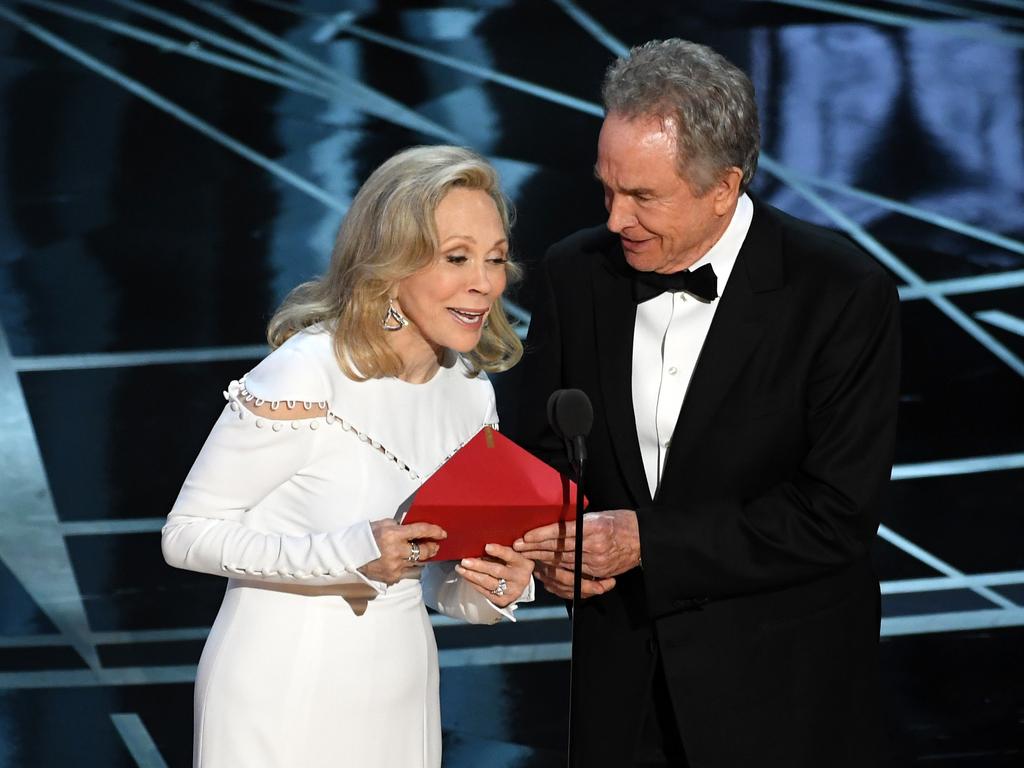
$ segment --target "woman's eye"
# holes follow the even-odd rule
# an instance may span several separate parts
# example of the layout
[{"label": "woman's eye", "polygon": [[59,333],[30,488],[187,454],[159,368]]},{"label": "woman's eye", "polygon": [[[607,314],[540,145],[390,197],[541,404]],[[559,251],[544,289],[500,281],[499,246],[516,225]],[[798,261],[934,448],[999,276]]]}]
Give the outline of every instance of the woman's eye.
[{"label": "woman's eye", "polygon": [[448,254],[446,257],[447,262],[453,264],[460,264],[465,263],[469,258],[463,254]]},{"label": "woman's eye", "polygon": [[492,257],[488,259],[488,263],[499,265],[503,265],[508,264],[509,260],[507,256],[498,256],[496,257]]}]

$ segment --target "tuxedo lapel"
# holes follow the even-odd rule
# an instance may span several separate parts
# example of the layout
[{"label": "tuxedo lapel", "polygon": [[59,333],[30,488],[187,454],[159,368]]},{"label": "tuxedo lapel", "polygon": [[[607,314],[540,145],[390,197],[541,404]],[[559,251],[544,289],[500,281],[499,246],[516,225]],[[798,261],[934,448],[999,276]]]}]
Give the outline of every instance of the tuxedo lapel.
[{"label": "tuxedo lapel", "polygon": [[652,503],[637,435],[631,382],[634,327],[636,314],[636,304],[632,296],[630,279],[624,272],[624,261],[616,239],[605,246],[598,266],[592,271],[597,354],[600,382],[612,446],[629,491],[638,506]]},{"label": "tuxedo lapel", "polygon": [[770,316],[776,303],[782,300],[783,284],[781,228],[771,212],[755,200],[753,219],[702,348],[677,421],[658,496],[664,486],[680,476],[691,452],[698,450],[714,418],[764,333],[764,318]]}]

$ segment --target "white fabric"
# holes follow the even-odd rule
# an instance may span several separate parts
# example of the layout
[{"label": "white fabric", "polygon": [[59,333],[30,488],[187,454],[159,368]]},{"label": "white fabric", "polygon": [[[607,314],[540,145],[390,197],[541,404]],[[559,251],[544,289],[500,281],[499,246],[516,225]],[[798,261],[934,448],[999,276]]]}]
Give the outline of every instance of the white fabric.
[{"label": "white fabric", "polygon": [[[453,572],[451,562],[422,567],[422,579],[408,578],[390,586],[368,580],[356,569],[380,556],[369,522],[392,517],[421,483],[485,424],[497,424],[493,390],[486,377],[466,378],[463,362],[455,357],[428,382],[417,386],[393,378],[354,382],[343,375],[334,360],[331,335],[316,327],[289,340],[225,393],[229,401],[191,470],[164,527],[162,545],[167,562],[177,567],[232,577],[199,664],[196,686],[194,766],[205,768],[383,766],[436,768],[441,761],[437,650],[423,600],[445,614],[479,624],[513,618],[512,609],[498,609]],[[294,420],[261,418],[246,407],[268,402],[272,408],[309,410],[311,417]],[[532,582],[519,601],[533,600]]]},{"label": "white fabric", "polygon": [[[719,303],[718,299],[706,303],[684,292],[666,292],[639,305],[635,322],[632,367],[632,391],[637,433],[647,480],[652,498],[656,494],[676,423],[702,347]],[[753,207],[748,195],[742,194],[724,234],[707,253],[690,267],[691,272],[710,262],[715,272],[719,297],[723,293],[752,219]]]}]

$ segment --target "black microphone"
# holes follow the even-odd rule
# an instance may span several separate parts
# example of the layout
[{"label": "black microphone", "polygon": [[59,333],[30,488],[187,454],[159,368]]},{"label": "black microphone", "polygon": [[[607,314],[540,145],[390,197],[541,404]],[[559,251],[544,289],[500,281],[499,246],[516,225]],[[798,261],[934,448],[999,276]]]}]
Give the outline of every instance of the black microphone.
[{"label": "black microphone", "polygon": [[593,425],[593,408],[587,395],[580,389],[564,389],[554,391],[547,402],[547,412],[549,424],[557,435],[566,441],[571,463],[578,468],[580,464],[586,460],[586,439]]},{"label": "black microphone", "polygon": [[[577,533],[574,537],[574,563],[583,563],[583,548],[582,523],[584,511],[584,486],[586,459],[586,439],[593,425],[593,408],[588,396],[580,389],[564,389],[553,392],[547,403],[548,420],[554,432],[565,441],[570,463],[575,471],[577,483],[576,509]],[[570,700],[569,707],[568,768],[578,768],[577,751],[578,718],[580,689],[576,675],[579,648],[578,637],[578,621],[582,584],[582,569],[576,566],[573,570],[573,596],[571,616]]]}]

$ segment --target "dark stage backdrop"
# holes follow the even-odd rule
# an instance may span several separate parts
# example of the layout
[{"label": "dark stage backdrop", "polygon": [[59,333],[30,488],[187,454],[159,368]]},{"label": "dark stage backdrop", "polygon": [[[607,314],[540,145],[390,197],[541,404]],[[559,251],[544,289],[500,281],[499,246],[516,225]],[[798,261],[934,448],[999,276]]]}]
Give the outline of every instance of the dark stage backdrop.
[{"label": "dark stage backdrop", "polygon": [[[169,569],[160,558],[158,528],[223,401],[220,391],[262,357],[264,322],[289,288],[323,270],[340,217],[366,174],[395,151],[413,144],[452,142],[470,145],[494,161],[519,212],[513,244],[527,276],[513,294],[514,312],[525,330],[536,290],[530,278],[548,243],[603,218],[601,191],[592,176],[603,69],[629,44],[676,35],[712,45],[749,72],[759,94],[764,148],[756,193],[797,216],[842,230],[873,254],[900,284],[905,348],[897,459],[874,555],[883,588],[882,656],[890,765],[1024,765],[1024,222],[1024,4],[1008,0],[847,2],[593,2],[240,0],[211,4],[181,0],[7,1],[0,5],[0,624],[0,767],[189,765],[191,746],[191,685],[202,643],[220,602],[223,580]],[[564,742],[568,629],[561,606],[542,598],[513,625],[482,629],[435,620],[441,659],[446,766],[558,766]],[[518,383],[515,371],[495,378],[503,411],[514,406]]]}]

